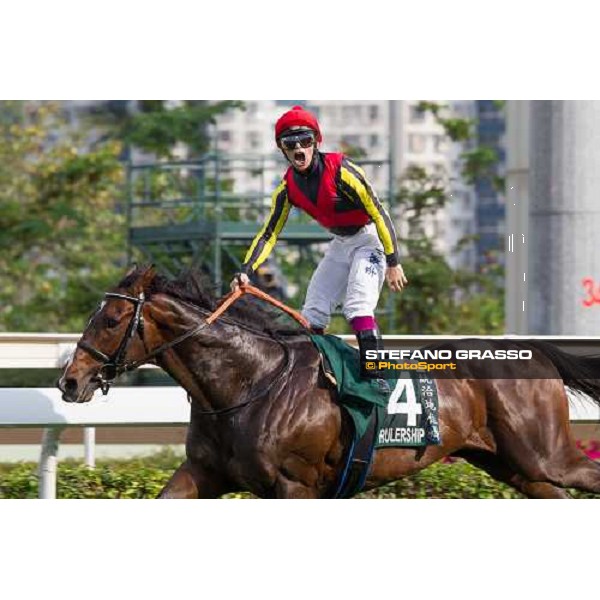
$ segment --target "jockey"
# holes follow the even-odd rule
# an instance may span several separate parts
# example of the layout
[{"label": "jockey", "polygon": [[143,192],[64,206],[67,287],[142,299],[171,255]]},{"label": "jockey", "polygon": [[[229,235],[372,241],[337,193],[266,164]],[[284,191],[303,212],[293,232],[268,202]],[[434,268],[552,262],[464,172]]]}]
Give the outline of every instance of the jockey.
[{"label": "jockey", "polygon": [[[408,283],[398,259],[396,235],[393,224],[387,212],[381,204],[361,168],[341,153],[323,153],[317,148],[322,139],[319,123],[314,115],[300,106],[295,106],[280,117],[275,126],[275,140],[290,164],[280,184],[273,193],[271,210],[268,220],[253,241],[245,257],[241,273],[236,274],[231,284],[232,289],[249,281],[249,277],[268,257],[286,221],[292,205],[302,209],[333,234],[333,239],[311,279],[302,311],[315,333],[323,333],[330,320],[331,314],[338,304],[343,304],[343,313],[356,335],[362,357],[366,349],[381,349],[382,345],[374,315],[384,279],[392,291],[400,291]],[[379,375],[362,369],[361,374],[366,377]]]}]

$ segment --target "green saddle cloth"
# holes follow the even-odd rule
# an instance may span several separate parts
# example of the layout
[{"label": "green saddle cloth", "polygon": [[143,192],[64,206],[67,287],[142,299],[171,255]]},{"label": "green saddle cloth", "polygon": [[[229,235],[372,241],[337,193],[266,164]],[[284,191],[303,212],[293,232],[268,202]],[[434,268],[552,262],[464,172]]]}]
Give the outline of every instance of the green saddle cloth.
[{"label": "green saddle cloth", "polygon": [[386,407],[389,395],[379,387],[376,381],[367,379],[360,379],[360,363],[358,350],[354,348],[336,336],[326,334],[324,335],[310,335],[312,342],[323,355],[328,359],[337,382],[337,388],[339,399],[339,403],[345,407],[353,419],[357,437],[361,437],[366,430],[368,422],[374,406]]}]

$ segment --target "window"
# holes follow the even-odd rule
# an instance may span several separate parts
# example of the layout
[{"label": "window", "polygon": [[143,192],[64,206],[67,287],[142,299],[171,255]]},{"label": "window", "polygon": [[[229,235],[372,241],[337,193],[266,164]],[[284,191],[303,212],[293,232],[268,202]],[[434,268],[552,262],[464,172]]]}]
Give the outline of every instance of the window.
[{"label": "window", "polygon": [[499,140],[499,136],[495,133],[491,132],[479,131],[479,144],[487,146],[494,146],[498,144]]},{"label": "window", "polygon": [[348,136],[344,136],[342,140],[342,144],[345,144],[349,146],[356,147],[360,145],[360,136],[356,135],[346,135]]},{"label": "window", "polygon": [[360,107],[353,105],[342,106],[342,117],[344,121],[349,122],[355,122],[359,120],[360,116]]},{"label": "window", "polygon": [[416,154],[425,152],[426,141],[426,137],[424,135],[416,134],[410,134],[408,142],[410,152]]},{"label": "window", "polygon": [[370,105],[368,108],[369,119],[372,123],[373,122],[377,121],[379,118],[379,106],[375,105]]},{"label": "window", "polygon": [[228,110],[225,112],[220,114],[217,118],[217,123],[225,124],[226,123],[231,123],[234,119],[235,114],[236,116],[236,111],[232,110]]},{"label": "window", "polygon": [[443,153],[447,150],[447,145],[445,136],[441,135],[434,135],[433,137],[434,147],[434,151],[437,153]]},{"label": "window", "polygon": [[461,191],[452,190],[451,193],[452,200],[456,203],[458,203],[462,200],[464,199],[465,193]]},{"label": "window", "polygon": [[256,102],[247,102],[246,105],[246,112],[248,116],[252,118],[256,117],[256,116],[258,112],[258,103]]},{"label": "window", "polygon": [[437,163],[433,163],[432,165],[432,169],[434,174],[439,177],[446,175],[446,168],[444,164],[439,162]]},{"label": "window", "polygon": [[412,123],[423,123],[425,120],[425,112],[418,110],[416,105],[411,105],[409,108],[409,121]]},{"label": "window", "polygon": [[248,132],[246,138],[247,136],[247,145],[250,149],[254,150],[260,147],[260,137],[258,132]]},{"label": "window", "polygon": [[218,134],[218,140],[222,142],[231,142],[232,138],[231,132],[226,130],[224,131],[219,131]]},{"label": "window", "polygon": [[330,115],[331,123],[337,126],[341,124],[342,120],[342,112],[340,107],[336,106],[332,106],[331,108],[330,106]]},{"label": "window", "polygon": [[369,136],[369,146],[372,148],[379,146],[379,136],[376,134],[374,134]]}]

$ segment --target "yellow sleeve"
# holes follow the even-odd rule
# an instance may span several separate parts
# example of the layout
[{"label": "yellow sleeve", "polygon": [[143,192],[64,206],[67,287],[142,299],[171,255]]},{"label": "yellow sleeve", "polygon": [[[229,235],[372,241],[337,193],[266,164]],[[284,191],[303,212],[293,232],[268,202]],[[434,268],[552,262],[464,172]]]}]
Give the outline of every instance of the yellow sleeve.
[{"label": "yellow sleeve", "polygon": [[392,221],[388,213],[378,199],[363,170],[348,159],[344,157],[340,170],[340,181],[341,191],[357,204],[361,205],[374,222],[386,256],[386,262],[388,266],[394,266],[398,264],[398,253],[396,232]]},{"label": "yellow sleeve", "polygon": [[270,213],[267,221],[261,230],[254,239],[245,257],[242,269],[245,273],[252,273],[265,261],[271,252],[276,242],[279,235],[287,220],[291,206],[287,196],[287,189],[285,180],[283,180],[273,193]]}]

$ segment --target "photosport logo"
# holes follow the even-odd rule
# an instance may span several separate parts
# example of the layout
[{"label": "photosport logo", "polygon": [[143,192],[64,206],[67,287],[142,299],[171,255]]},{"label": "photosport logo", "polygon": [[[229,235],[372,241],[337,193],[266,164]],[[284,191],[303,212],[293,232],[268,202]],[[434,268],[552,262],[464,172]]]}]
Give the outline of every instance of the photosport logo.
[{"label": "photosport logo", "polygon": [[473,339],[471,340],[443,340],[426,348],[414,349],[366,349],[361,356],[366,371],[371,372],[373,376],[394,379],[401,377],[403,373],[411,373],[436,378],[468,378],[473,379],[504,378],[509,379],[522,378],[533,379],[556,378],[556,372],[549,365],[535,345],[525,340],[496,339],[492,340]]}]

